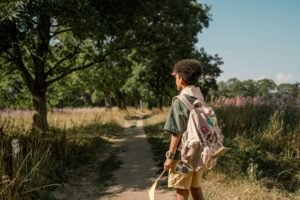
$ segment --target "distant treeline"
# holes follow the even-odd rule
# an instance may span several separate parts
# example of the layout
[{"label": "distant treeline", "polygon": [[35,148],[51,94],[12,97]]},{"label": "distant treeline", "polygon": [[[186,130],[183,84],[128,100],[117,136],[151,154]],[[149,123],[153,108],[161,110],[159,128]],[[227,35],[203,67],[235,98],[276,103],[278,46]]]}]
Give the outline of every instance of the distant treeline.
[{"label": "distant treeline", "polygon": [[[123,80],[114,80],[114,76],[102,78],[105,69],[96,69],[90,72],[78,73],[72,74],[49,89],[47,102],[50,108],[77,107],[92,107],[94,106],[105,107],[117,106],[121,108],[126,108],[126,106],[142,107],[154,107],[159,106],[156,97],[153,91],[149,88],[149,83],[142,82],[134,78],[134,74],[142,68],[136,66],[132,72],[133,75]],[[206,95],[207,101],[220,105],[243,105],[249,103],[259,103],[266,101],[275,103],[284,102],[288,99],[294,99],[299,105],[300,97],[300,83],[293,84],[287,83],[277,85],[273,80],[265,79],[255,81],[251,80],[242,81],[234,78],[226,82],[222,81],[218,83],[216,88],[209,89]],[[31,98],[30,94],[16,75],[6,78],[0,85],[1,92],[0,101],[1,108],[26,109],[32,107]],[[175,95],[177,91],[172,85],[173,77],[169,76],[170,87],[162,92],[163,106],[169,106],[171,101],[172,95]],[[105,87],[105,81],[110,82],[106,86],[119,85],[110,91]],[[123,82],[118,85],[117,81]]]},{"label": "distant treeline", "polygon": [[207,100],[209,100],[213,103],[219,105],[244,105],[248,103],[253,104],[266,103],[274,105],[277,105],[290,103],[294,106],[300,106],[300,83],[293,83],[295,84],[287,83],[277,84],[270,79],[264,79],[255,81],[251,80],[247,80],[241,81],[235,78],[231,78],[226,82],[222,81],[218,83],[218,90],[210,90]]}]

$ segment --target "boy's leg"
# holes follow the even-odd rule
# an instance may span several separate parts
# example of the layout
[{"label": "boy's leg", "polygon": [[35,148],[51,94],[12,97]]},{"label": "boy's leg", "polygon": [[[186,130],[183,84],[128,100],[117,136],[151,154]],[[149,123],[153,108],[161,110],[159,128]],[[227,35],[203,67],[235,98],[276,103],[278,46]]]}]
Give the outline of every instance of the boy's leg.
[{"label": "boy's leg", "polygon": [[189,190],[185,189],[177,189],[176,194],[176,200],[188,200],[189,192]]},{"label": "boy's leg", "polygon": [[197,188],[191,188],[191,193],[193,197],[194,200],[204,200],[204,197],[203,196],[201,187]]}]

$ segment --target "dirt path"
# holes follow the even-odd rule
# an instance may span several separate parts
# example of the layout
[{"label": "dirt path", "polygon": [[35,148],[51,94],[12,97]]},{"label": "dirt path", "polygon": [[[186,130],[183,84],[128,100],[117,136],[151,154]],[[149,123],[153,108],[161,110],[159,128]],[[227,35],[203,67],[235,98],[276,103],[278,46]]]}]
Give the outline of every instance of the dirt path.
[{"label": "dirt path", "polygon": [[[97,164],[91,164],[83,166],[83,173],[79,176],[74,178],[71,182],[64,184],[62,188],[61,188],[53,193],[55,200],[148,200],[148,190],[157,176],[158,170],[154,161],[150,145],[143,130],[143,120],[137,120],[137,127],[132,127],[128,124],[127,128],[121,133],[119,139],[113,140],[114,148],[118,150],[117,157],[122,163],[119,169],[113,173],[114,179],[114,183],[103,195],[103,191],[99,193],[99,188],[97,187],[98,177],[97,173],[98,169]],[[154,197],[158,200],[173,200],[175,192],[167,189],[166,182],[166,176],[159,183]],[[94,163],[98,163],[110,154],[96,158]]]},{"label": "dirt path", "polygon": [[[123,164],[120,169],[114,172],[114,176],[116,180],[116,184],[107,190],[107,194],[98,199],[101,200],[148,200],[148,190],[151,185],[157,176],[157,168],[155,163],[154,163],[150,145],[147,141],[146,135],[143,130],[143,121],[138,119],[137,123],[137,127],[132,127],[127,129],[124,133],[125,137],[119,142],[119,148],[121,149],[121,153],[118,155]],[[155,197],[159,200],[167,200],[174,199],[174,192],[168,189],[165,185],[161,186],[162,184],[158,185]],[[167,180],[162,180],[163,183]]]}]

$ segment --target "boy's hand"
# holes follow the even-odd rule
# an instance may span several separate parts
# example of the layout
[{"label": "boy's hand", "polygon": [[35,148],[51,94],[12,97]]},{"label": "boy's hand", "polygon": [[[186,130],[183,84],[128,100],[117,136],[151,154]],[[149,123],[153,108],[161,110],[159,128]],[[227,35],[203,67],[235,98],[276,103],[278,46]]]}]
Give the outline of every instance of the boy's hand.
[{"label": "boy's hand", "polygon": [[164,169],[167,170],[168,170],[172,167],[173,159],[166,159],[165,163],[164,164]]}]

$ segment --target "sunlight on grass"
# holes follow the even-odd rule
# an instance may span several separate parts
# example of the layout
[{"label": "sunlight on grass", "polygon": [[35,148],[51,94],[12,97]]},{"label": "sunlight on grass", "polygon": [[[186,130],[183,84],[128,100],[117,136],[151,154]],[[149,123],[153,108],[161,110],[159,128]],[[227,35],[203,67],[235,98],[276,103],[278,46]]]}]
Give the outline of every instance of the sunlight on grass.
[{"label": "sunlight on grass", "polygon": [[[43,199],[50,195],[47,191],[49,186],[49,191],[58,186],[60,182],[65,181],[76,174],[85,173],[86,171],[85,166],[90,164],[103,155],[109,153],[113,156],[111,139],[117,136],[126,127],[128,123],[133,124],[135,120],[125,120],[138,112],[134,109],[130,108],[126,111],[121,111],[115,108],[106,112],[103,108],[80,108],[76,109],[54,109],[48,113],[49,131],[44,135],[31,133],[32,111],[22,111],[6,110],[0,111],[0,178],[0,200],[3,195],[10,199],[18,198],[25,199]],[[109,169],[109,163],[118,162],[114,159],[104,160],[105,165],[98,161],[98,170],[112,171],[117,167]],[[17,139],[19,151],[12,155],[11,149],[12,141],[16,139]],[[99,188],[103,188],[107,183],[103,180],[98,183]]]},{"label": "sunlight on grass", "polygon": [[152,115],[148,118],[144,120],[144,125],[147,126],[155,125],[157,124],[164,123],[167,117],[168,111],[167,113],[168,109],[164,109],[163,111],[158,110],[154,110],[152,111]]},{"label": "sunlight on grass", "polygon": [[297,198],[293,195],[278,189],[272,188],[273,189],[268,189],[264,186],[258,182],[252,183],[247,180],[244,180],[240,178],[232,179],[227,178],[225,174],[217,173],[219,172],[212,171],[206,176],[203,182],[203,188],[205,199],[210,200],[218,200],[222,199],[227,200],[233,200],[237,199],[242,200],[291,200]]},{"label": "sunlight on grass", "polygon": [[[51,110],[48,114],[48,120],[49,126],[61,129],[68,129],[80,126],[85,126],[92,123],[107,123],[114,122],[120,126],[124,127],[127,123],[126,116],[134,115],[137,111],[132,108],[128,108],[128,110],[119,110],[118,108],[114,108],[111,110],[104,111],[106,110],[103,108],[78,108],[74,109],[68,108],[62,109],[55,109]],[[11,110],[7,109],[7,110],[0,111],[0,122],[1,126],[5,132],[24,133],[30,130],[32,122],[33,111],[25,110]]]},{"label": "sunlight on grass", "polygon": [[[300,177],[297,162],[300,144],[299,135],[299,124],[290,124],[283,129],[283,123],[287,123],[289,116],[279,115],[265,106],[244,106],[240,107],[229,106],[225,107],[220,107],[215,110],[221,123],[226,145],[233,149],[219,159],[217,167],[207,173],[203,182],[203,187],[205,199],[210,200],[218,200],[222,199],[235,200],[300,200],[299,189]],[[170,135],[164,132],[163,128],[167,114],[167,109],[163,112],[156,112],[149,118],[145,120],[145,131],[152,148],[155,160],[160,172],[165,158],[165,152],[168,148]]]}]

